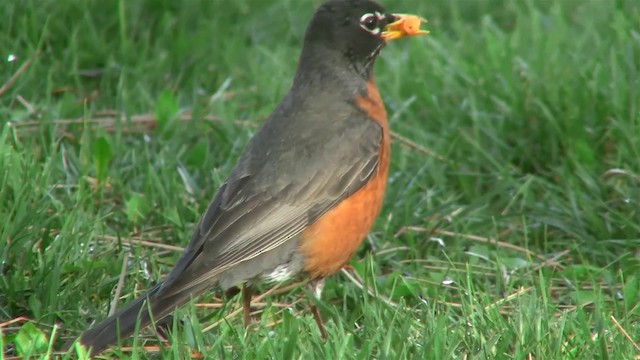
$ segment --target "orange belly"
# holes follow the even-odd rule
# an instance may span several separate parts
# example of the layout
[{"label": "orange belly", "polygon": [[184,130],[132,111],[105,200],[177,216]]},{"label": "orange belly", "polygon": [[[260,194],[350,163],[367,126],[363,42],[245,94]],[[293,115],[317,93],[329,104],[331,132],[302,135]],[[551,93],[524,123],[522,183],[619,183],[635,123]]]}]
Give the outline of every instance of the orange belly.
[{"label": "orange belly", "polygon": [[382,127],[383,135],[380,149],[378,167],[369,182],[351,196],[343,201],[315,222],[303,232],[300,244],[300,250],[305,259],[304,269],[311,278],[322,278],[339,271],[350,259],[370,230],[381,208],[386,184],[389,158],[389,136],[385,110],[373,81],[369,82],[367,89],[367,96],[356,99],[356,104],[367,113],[368,117]]}]

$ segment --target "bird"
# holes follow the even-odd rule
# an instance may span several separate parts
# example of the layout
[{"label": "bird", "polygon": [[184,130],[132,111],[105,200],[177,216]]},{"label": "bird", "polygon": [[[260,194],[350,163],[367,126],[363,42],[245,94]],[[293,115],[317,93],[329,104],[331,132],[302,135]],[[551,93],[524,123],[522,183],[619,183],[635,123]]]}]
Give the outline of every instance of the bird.
[{"label": "bird", "polygon": [[[299,277],[306,277],[315,297],[320,298],[325,278],[339,271],[350,259],[372,227],[383,202],[390,156],[390,135],[385,108],[373,77],[374,63],[381,50],[391,40],[429,33],[419,27],[427,20],[414,15],[389,13],[379,4],[370,0],[328,0],[317,8],[306,30],[296,72],[289,90],[251,139],[227,178],[220,187],[197,224],[186,248],[166,278],[119,311],[91,327],[67,345],[67,349],[77,341],[95,356],[134,333],[136,326],[142,328],[171,314],[175,309],[213,287],[225,291],[242,285],[245,324],[250,320],[251,284],[280,282]],[[312,306],[313,315],[324,339],[327,333],[316,307]]]}]

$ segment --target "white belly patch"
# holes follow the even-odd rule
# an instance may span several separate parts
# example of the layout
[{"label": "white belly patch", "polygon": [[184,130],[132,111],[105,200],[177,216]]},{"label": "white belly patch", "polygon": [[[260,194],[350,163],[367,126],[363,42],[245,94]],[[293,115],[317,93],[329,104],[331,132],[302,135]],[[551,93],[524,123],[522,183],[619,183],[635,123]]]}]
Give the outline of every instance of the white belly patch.
[{"label": "white belly patch", "polygon": [[283,264],[276,267],[272,272],[265,274],[261,276],[264,281],[269,282],[282,282],[290,279],[294,276],[294,272],[290,264]]}]

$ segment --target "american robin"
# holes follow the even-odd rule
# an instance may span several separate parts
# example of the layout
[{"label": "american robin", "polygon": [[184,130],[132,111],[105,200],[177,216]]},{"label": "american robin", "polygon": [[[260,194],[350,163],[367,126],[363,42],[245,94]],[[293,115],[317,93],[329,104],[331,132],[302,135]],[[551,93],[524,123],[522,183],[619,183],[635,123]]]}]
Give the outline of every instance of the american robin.
[{"label": "american robin", "polygon": [[[78,341],[96,354],[133,333],[137,322],[141,328],[170,314],[177,307],[213,287],[225,289],[257,281],[278,282],[300,275],[309,277],[316,296],[320,296],[324,278],[338,271],[345,265],[369,231],[380,210],[385,189],[390,149],[386,112],[373,79],[374,61],[385,43],[393,39],[427,33],[420,29],[421,17],[388,13],[377,3],[367,0],[329,0],[318,8],[306,32],[297,70],[291,88],[247,146],[227,180],[223,183],[198,224],[185,251],[168,276],[144,295],[116,313],[81,334]],[[322,334],[326,335],[317,309],[311,308]],[[250,293],[245,291],[245,310],[249,309]]]}]

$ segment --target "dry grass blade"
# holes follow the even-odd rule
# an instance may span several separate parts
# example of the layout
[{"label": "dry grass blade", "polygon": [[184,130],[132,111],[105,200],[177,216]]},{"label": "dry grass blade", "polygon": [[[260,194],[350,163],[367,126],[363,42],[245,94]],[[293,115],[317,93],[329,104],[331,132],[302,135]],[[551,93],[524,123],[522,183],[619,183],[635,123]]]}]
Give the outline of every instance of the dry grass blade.
[{"label": "dry grass blade", "polygon": [[116,288],[113,299],[111,303],[109,312],[108,313],[109,316],[113,314],[116,310],[119,297],[121,292],[124,285],[126,273],[127,265],[129,258],[129,253],[124,253],[123,260],[121,270]]},{"label": "dry grass blade", "polygon": [[4,328],[8,326],[19,322],[24,322],[31,321],[33,320],[27,317],[21,316],[7,321],[5,322],[0,323],[0,329]]},{"label": "dry grass blade", "polygon": [[402,251],[408,251],[412,249],[406,246],[399,246],[397,247],[389,248],[380,250],[374,253],[376,257],[377,256],[380,256],[389,253],[397,252]]},{"label": "dry grass blade", "polygon": [[452,237],[458,237],[470,240],[487,244],[492,244],[496,246],[524,253],[529,257],[536,258],[544,263],[556,268],[563,269],[563,265],[527,249],[523,247],[500,241],[487,237],[482,237],[474,235],[465,234],[442,230],[435,229],[431,230],[425,228],[414,226],[408,226],[403,229],[418,232],[426,232]]},{"label": "dry grass blade", "polygon": [[[148,353],[158,353],[160,352],[161,346],[153,345],[143,346],[144,351]],[[126,346],[128,347],[122,347],[118,350],[126,352],[131,352],[139,350],[139,349],[140,348],[136,347]]]},{"label": "dry grass blade", "polygon": [[42,51],[38,50],[24,63],[20,66],[16,72],[6,81],[0,89],[0,97],[5,94],[8,90],[17,80],[28,68],[32,64],[36,57],[40,55]]},{"label": "dry grass blade", "polygon": [[[441,272],[454,273],[465,274],[469,273],[471,275],[478,276],[489,277],[493,275],[496,269],[486,270],[478,270],[473,268],[473,266],[469,266],[473,269],[451,267],[447,267],[431,265],[423,265],[422,268],[426,270],[433,270]],[[411,260],[415,262],[417,260]],[[401,262],[405,264],[405,261]]]},{"label": "dry grass blade", "polygon": [[444,157],[419,145],[412,141],[394,132],[391,132],[391,137],[396,140],[400,143],[410,148],[415,150],[428,156],[433,157],[441,161],[445,161]]},{"label": "dry grass blade", "polygon": [[486,306],[484,310],[487,311],[496,307],[499,307],[508,302],[520,296],[533,290],[534,288],[535,287],[530,287],[526,288],[520,287],[517,291],[505,297],[498,300],[493,303]]},{"label": "dry grass blade", "polygon": [[[169,348],[171,344],[166,344],[165,346],[151,345],[146,345],[141,348],[147,353],[160,353],[162,348]],[[127,347],[121,347],[119,351],[128,352],[132,352],[130,353],[136,352],[141,349],[139,347],[125,346]],[[195,359],[197,360],[205,358],[201,353],[195,350],[192,350],[190,356],[191,359]]]},{"label": "dry grass blade", "polygon": [[[298,304],[303,301],[303,298],[299,298],[296,300],[288,306],[281,309],[278,313],[285,311],[285,309],[290,309],[294,307]],[[273,327],[283,322],[282,318],[278,318],[280,319],[272,320],[270,321],[265,324],[266,327]],[[298,316],[302,316],[302,311],[297,311],[294,313],[296,317]]]},{"label": "dry grass blade", "polygon": [[28,114],[31,115],[35,114],[36,112],[36,107],[29,102],[21,96],[17,94],[16,99],[25,109],[26,109]]},{"label": "dry grass blade", "polygon": [[368,294],[380,300],[394,308],[398,307],[398,304],[392,301],[388,298],[382,295],[375,293],[370,287],[365,287],[362,280],[357,273],[349,271],[348,269],[342,268],[341,273],[345,275],[349,280],[362,290],[366,290]]},{"label": "dry grass blade", "polygon": [[[125,115],[112,114],[110,111],[105,113],[109,115],[101,115],[91,118],[82,118],[58,119],[51,121],[57,130],[64,131],[70,126],[79,125],[87,125],[110,132],[115,131],[117,126],[121,125],[124,130],[135,133],[154,129],[157,125],[157,120],[155,114],[141,114],[128,117]],[[37,120],[35,121],[27,121],[12,123],[12,126],[22,133],[34,131],[47,123]],[[218,122],[222,121],[218,117],[210,115],[204,115],[200,117],[195,117],[189,112],[185,112],[178,115],[178,121],[191,121],[195,119],[213,122]],[[238,122],[245,126],[249,125],[256,126],[247,122]]]},{"label": "dry grass blade", "polygon": [[[216,327],[223,322],[227,321],[241,313],[244,309],[241,307],[237,308],[226,316],[219,320],[206,327],[201,331],[206,332]],[[272,294],[280,287],[279,283],[272,288],[258,296],[252,300],[252,304],[259,301]]]},{"label": "dry grass blade", "polygon": [[[291,303],[276,303],[258,302],[252,301],[251,304],[252,307],[263,308],[269,306],[279,308],[286,308],[290,307],[298,301]],[[217,309],[222,308],[226,305],[220,302],[221,303],[198,303],[194,305],[196,308]]]},{"label": "dry grass blade", "polygon": [[[307,281],[297,281],[299,282],[292,283],[286,286],[282,287],[278,286],[277,288],[273,288],[269,290],[270,295],[276,295],[288,292],[298,287],[306,285]],[[257,298],[256,299],[256,300],[260,298],[263,298],[261,297]]]},{"label": "dry grass blade", "polygon": [[639,354],[640,352],[640,345],[634,341],[632,337],[629,334],[621,325],[613,315],[611,315],[610,318],[614,325],[623,335],[632,345],[636,350]]},{"label": "dry grass blade", "polygon": [[[117,125],[122,124],[124,129],[130,132],[141,132],[145,130],[153,130],[157,125],[157,121],[156,117],[153,113],[133,115],[129,118],[125,115],[119,113],[115,111],[104,111],[97,114],[92,118],[80,118],[58,119],[51,121],[59,130],[63,130],[70,126],[77,125],[90,125],[109,132],[115,131]],[[419,145],[412,141],[396,133],[392,132],[390,136],[401,144],[428,156],[433,157],[441,161],[445,161],[444,157]],[[212,122],[222,122],[221,118],[211,115],[205,115],[198,117],[194,117],[190,111],[186,111],[178,115],[178,120],[183,121],[202,120]],[[21,133],[33,131],[42,126],[45,122],[37,121],[25,121],[11,124],[14,128],[18,129]],[[234,124],[245,127],[257,128],[258,124],[254,122],[239,120],[235,120]]]},{"label": "dry grass blade", "polygon": [[633,173],[630,171],[623,169],[614,168],[606,171],[600,175],[600,179],[604,179],[615,176],[627,176],[636,181],[640,181],[640,175]]},{"label": "dry grass blade", "polygon": [[558,254],[544,261],[536,266],[529,271],[533,272],[538,270],[546,266],[550,266],[557,267],[561,269],[564,267],[557,262],[557,261],[561,258],[570,253],[570,251],[568,250],[564,250]]},{"label": "dry grass blade", "polygon": [[116,242],[120,241],[124,244],[131,246],[132,245],[139,245],[162,249],[172,251],[180,252],[184,251],[184,247],[169,245],[151,241],[143,240],[138,237],[125,238],[108,235],[100,235],[95,237],[98,240],[103,240],[111,242]]}]

